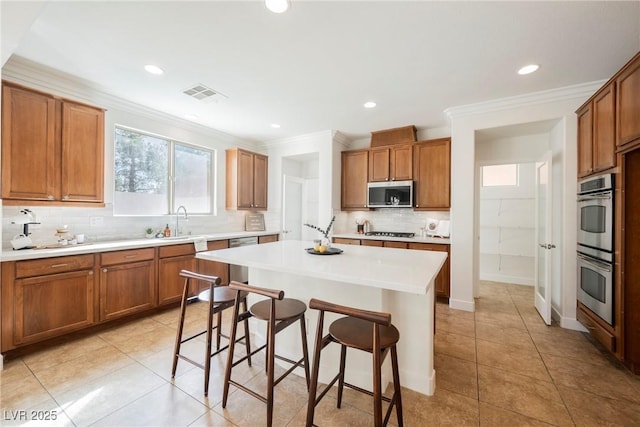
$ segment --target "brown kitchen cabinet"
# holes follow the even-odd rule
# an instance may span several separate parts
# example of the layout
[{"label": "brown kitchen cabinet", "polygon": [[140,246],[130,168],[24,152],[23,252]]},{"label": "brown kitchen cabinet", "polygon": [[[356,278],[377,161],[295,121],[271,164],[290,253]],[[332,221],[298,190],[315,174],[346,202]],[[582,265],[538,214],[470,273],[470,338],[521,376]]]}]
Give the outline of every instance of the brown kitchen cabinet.
[{"label": "brown kitchen cabinet", "polygon": [[383,247],[394,248],[404,249],[408,249],[408,244],[407,242],[399,241],[383,241]]},{"label": "brown kitchen cabinet", "polygon": [[367,246],[382,247],[384,246],[384,241],[380,240],[363,239],[361,242],[361,245]]},{"label": "brown kitchen cabinet", "polygon": [[226,209],[251,210],[267,210],[268,157],[260,154],[237,148],[226,150]]},{"label": "brown kitchen cabinet", "polygon": [[[225,263],[207,260],[196,259],[196,272],[202,274],[215,276],[221,278],[221,285],[228,285],[229,281],[229,265]],[[220,240],[218,241],[211,241],[207,242],[207,250],[217,250],[229,248],[229,240]],[[201,281],[197,281],[197,293],[209,288],[209,283]],[[184,279],[181,278],[181,283],[184,287]]]},{"label": "brown kitchen cabinet", "polygon": [[156,277],[155,250],[150,248],[108,252],[100,255],[100,320],[104,321],[147,310],[156,306]]},{"label": "brown kitchen cabinet", "polygon": [[450,137],[432,140],[416,142],[413,147],[414,205],[414,210],[449,210],[450,206],[450,191],[451,157],[450,153],[451,141]]},{"label": "brown kitchen cabinet", "polygon": [[333,243],[337,244],[356,245],[361,245],[361,241],[359,239],[343,238],[337,238],[333,237]]},{"label": "brown kitchen cabinet", "polygon": [[450,256],[449,245],[424,243],[409,243],[409,249],[420,250],[438,251],[447,253],[447,258],[435,280],[435,288],[436,296],[444,297],[448,298],[450,295]]},{"label": "brown kitchen cabinet", "polygon": [[2,197],[7,205],[21,204],[25,201],[38,205],[48,204],[67,205],[90,205],[103,202],[104,150],[104,110],[12,84],[3,81],[2,108]]},{"label": "brown kitchen cabinet", "polygon": [[371,182],[409,180],[413,179],[413,170],[412,157],[413,151],[411,144],[403,144],[394,146],[373,148],[369,149],[369,164],[368,181]]},{"label": "brown kitchen cabinet", "polygon": [[367,194],[368,172],[369,150],[351,150],[342,152],[341,189],[341,210],[362,210],[367,209]]},{"label": "brown kitchen cabinet", "polygon": [[21,346],[65,334],[92,325],[95,321],[94,258],[92,254],[2,263],[2,352]]},{"label": "brown kitchen cabinet", "polygon": [[601,90],[576,112],[578,119],[578,177],[583,177],[615,167],[616,163],[615,146],[615,93],[613,83],[601,89]]},{"label": "brown kitchen cabinet", "polygon": [[616,89],[616,146],[622,146],[640,138],[640,53],[638,53],[622,70],[615,80]]},{"label": "brown kitchen cabinet", "polygon": [[258,238],[258,244],[268,243],[273,242],[275,242],[279,240],[279,236],[276,234],[272,235],[268,235],[260,236]]},{"label": "brown kitchen cabinet", "polygon": [[[180,301],[184,287],[184,279],[178,275],[181,270],[195,271],[196,266],[195,249],[193,243],[183,244],[160,247],[158,253],[159,258],[158,263],[158,306]],[[191,289],[191,296],[196,295],[200,289]]]}]

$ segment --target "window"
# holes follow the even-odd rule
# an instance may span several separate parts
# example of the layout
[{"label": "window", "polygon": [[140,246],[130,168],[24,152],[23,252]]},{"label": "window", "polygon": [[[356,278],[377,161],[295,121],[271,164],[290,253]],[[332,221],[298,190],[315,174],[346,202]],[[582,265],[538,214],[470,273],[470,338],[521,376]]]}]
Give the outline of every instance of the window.
[{"label": "window", "polygon": [[115,163],[114,172],[115,180],[114,215],[163,215],[173,213],[179,205],[184,205],[189,213],[212,214],[212,203],[213,179],[215,175],[213,169],[213,151],[181,143],[157,136],[142,133],[119,127],[115,127]]},{"label": "window", "polygon": [[482,166],[482,187],[508,186],[518,186],[518,164],[506,164],[504,165],[500,165]]}]

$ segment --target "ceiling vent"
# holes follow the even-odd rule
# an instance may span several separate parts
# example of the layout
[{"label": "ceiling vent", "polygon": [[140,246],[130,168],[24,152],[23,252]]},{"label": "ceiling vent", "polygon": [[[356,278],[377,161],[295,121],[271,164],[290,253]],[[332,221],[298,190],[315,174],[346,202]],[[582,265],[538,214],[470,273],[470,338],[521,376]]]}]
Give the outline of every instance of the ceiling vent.
[{"label": "ceiling vent", "polygon": [[227,98],[225,95],[210,88],[202,84],[196,84],[183,91],[183,93],[198,100],[203,101],[211,101],[220,96]]}]

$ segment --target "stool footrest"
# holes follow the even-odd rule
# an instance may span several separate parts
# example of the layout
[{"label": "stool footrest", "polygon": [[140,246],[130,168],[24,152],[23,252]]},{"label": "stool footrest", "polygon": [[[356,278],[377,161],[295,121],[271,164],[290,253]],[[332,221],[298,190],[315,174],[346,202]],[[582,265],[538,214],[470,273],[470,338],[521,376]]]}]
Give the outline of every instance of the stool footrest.
[{"label": "stool footrest", "polygon": [[229,379],[229,383],[242,390],[261,401],[264,403],[267,403],[267,398],[257,393],[253,390],[233,380]]},{"label": "stool footrest", "polygon": [[304,357],[297,361],[297,362],[281,356],[274,354],[275,358],[282,360],[288,363],[292,364],[292,366],[284,373],[281,376],[274,380],[274,387],[282,380],[292,372],[295,368],[300,367],[304,367]]}]

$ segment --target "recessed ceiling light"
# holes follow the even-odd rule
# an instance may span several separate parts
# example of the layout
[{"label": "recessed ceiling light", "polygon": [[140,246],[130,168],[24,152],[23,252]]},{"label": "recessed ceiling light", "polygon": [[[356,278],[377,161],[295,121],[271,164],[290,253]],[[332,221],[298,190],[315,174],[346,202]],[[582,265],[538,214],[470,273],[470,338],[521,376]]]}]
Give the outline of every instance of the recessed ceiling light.
[{"label": "recessed ceiling light", "polygon": [[281,127],[281,125],[276,123],[272,123],[274,124],[271,124],[271,127],[275,129],[277,129]]},{"label": "recessed ceiling light", "polygon": [[265,4],[267,8],[271,11],[275,13],[282,13],[289,9],[289,0],[265,0]]},{"label": "recessed ceiling light", "polygon": [[195,121],[199,119],[200,118],[196,115],[192,114],[185,114],[185,116],[184,117],[189,120],[193,120]]},{"label": "recessed ceiling light", "polygon": [[539,65],[535,64],[531,64],[523,67],[518,70],[518,74],[520,75],[524,75],[532,73],[538,70],[539,69]]},{"label": "recessed ceiling light", "polygon": [[161,75],[165,72],[162,69],[157,66],[149,64],[150,65],[145,65],[145,70],[150,73],[156,75]]},{"label": "recessed ceiling light", "polygon": [[364,107],[370,109],[376,107],[377,104],[375,102],[371,101],[364,103]]}]

